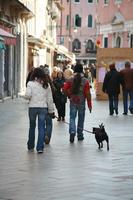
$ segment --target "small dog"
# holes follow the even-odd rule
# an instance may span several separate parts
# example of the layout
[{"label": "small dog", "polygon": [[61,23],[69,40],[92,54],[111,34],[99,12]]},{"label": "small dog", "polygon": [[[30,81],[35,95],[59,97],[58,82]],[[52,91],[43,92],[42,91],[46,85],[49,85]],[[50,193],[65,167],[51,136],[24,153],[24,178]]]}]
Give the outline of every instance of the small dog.
[{"label": "small dog", "polygon": [[105,140],[107,143],[107,149],[109,152],[109,138],[105,130],[103,123],[100,125],[99,124],[99,128],[93,127],[93,134],[95,134],[95,138],[99,146],[99,149],[103,148],[103,141]]}]

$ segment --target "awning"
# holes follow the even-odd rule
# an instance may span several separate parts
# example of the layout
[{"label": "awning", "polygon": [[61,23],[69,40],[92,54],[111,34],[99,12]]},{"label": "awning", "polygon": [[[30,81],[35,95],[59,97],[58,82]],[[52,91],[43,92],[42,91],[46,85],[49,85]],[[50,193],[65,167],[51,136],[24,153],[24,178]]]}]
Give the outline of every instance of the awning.
[{"label": "awning", "polygon": [[10,33],[0,28],[0,37],[1,35],[4,39],[4,43],[7,45],[16,45],[16,37]]},{"label": "awning", "polygon": [[73,52],[68,51],[68,49],[62,45],[57,45],[56,50],[58,54],[62,54],[68,58],[66,59],[68,59],[73,63],[75,63],[75,54],[71,53]]},{"label": "awning", "polygon": [[0,37],[0,41],[4,41],[4,38]]}]

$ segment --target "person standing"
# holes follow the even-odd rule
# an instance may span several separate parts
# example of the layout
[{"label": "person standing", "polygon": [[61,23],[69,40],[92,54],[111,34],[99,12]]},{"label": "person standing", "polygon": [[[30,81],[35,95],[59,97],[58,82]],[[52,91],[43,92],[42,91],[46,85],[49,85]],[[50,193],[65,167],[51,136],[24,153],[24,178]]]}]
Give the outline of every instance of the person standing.
[{"label": "person standing", "polygon": [[[78,140],[84,140],[83,130],[84,126],[85,112],[85,101],[87,98],[88,107],[91,113],[92,107],[91,98],[89,81],[84,77],[83,70],[83,66],[80,64],[76,64],[74,70],[74,77],[73,77],[65,82],[64,85],[63,89],[64,91],[67,95],[70,100],[70,112],[69,129],[70,139],[70,143],[73,143],[76,134],[77,132],[77,136]],[[78,122],[76,126],[76,118],[78,114]]]},{"label": "person standing", "polygon": [[43,153],[44,146],[45,128],[45,122],[46,116],[48,112],[51,114],[54,112],[54,107],[51,89],[47,81],[44,77],[44,73],[42,69],[38,67],[39,68],[35,68],[33,72],[30,80],[27,85],[25,96],[25,98],[29,100],[29,135],[27,144],[28,148],[29,151],[33,151],[35,146],[35,136],[36,120],[38,117],[38,138],[37,142],[36,149],[38,153]]},{"label": "person standing", "polygon": [[120,73],[123,80],[122,86],[123,96],[123,103],[124,111],[123,115],[127,115],[128,113],[128,96],[130,99],[129,106],[129,110],[132,115],[133,113],[133,69],[131,67],[131,63],[128,61],[126,61],[125,64],[125,69],[121,70]]},{"label": "person standing", "polygon": [[54,102],[56,106],[58,114],[58,117],[57,121],[62,121],[60,120],[64,121],[65,119],[65,114],[66,110],[65,112],[66,108],[65,110],[67,99],[67,98],[62,89],[65,81],[64,76],[62,71],[60,71],[57,73],[57,77],[53,82],[53,83],[56,89],[56,94],[54,96]]},{"label": "person standing", "polygon": [[103,92],[108,94],[109,104],[109,111],[110,115],[113,115],[115,110],[116,115],[118,115],[118,97],[120,93],[120,84],[121,82],[120,73],[116,70],[115,65],[114,63],[110,64],[109,67],[110,71],[106,73],[103,83],[103,87],[102,88]]}]

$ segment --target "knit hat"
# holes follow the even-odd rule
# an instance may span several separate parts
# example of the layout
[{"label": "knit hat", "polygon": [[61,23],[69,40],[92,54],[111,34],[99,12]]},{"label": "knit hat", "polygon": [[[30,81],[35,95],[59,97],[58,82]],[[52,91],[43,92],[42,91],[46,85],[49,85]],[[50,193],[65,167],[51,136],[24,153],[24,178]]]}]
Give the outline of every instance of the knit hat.
[{"label": "knit hat", "polygon": [[76,64],[74,68],[74,73],[83,73],[83,68],[82,64]]}]

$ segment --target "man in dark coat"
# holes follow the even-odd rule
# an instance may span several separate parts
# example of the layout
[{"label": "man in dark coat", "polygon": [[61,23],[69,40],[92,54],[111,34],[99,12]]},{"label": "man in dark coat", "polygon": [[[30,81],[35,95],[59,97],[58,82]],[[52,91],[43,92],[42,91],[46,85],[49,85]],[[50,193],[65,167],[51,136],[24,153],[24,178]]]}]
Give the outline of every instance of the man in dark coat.
[{"label": "man in dark coat", "polygon": [[118,114],[118,98],[120,91],[120,86],[121,80],[120,73],[116,70],[115,65],[114,63],[109,65],[110,71],[106,73],[104,80],[102,89],[104,93],[107,93],[108,94],[109,104],[109,109],[110,115],[113,115],[114,113],[114,109],[117,116]]},{"label": "man in dark coat", "polygon": [[132,115],[133,113],[133,68],[132,70],[131,65],[129,61],[125,62],[125,69],[121,70],[120,73],[123,80],[122,88],[123,94],[123,101],[124,113],[122,114],[127,115],[128,111],[128,95],[130,98],[129,109]]}]

